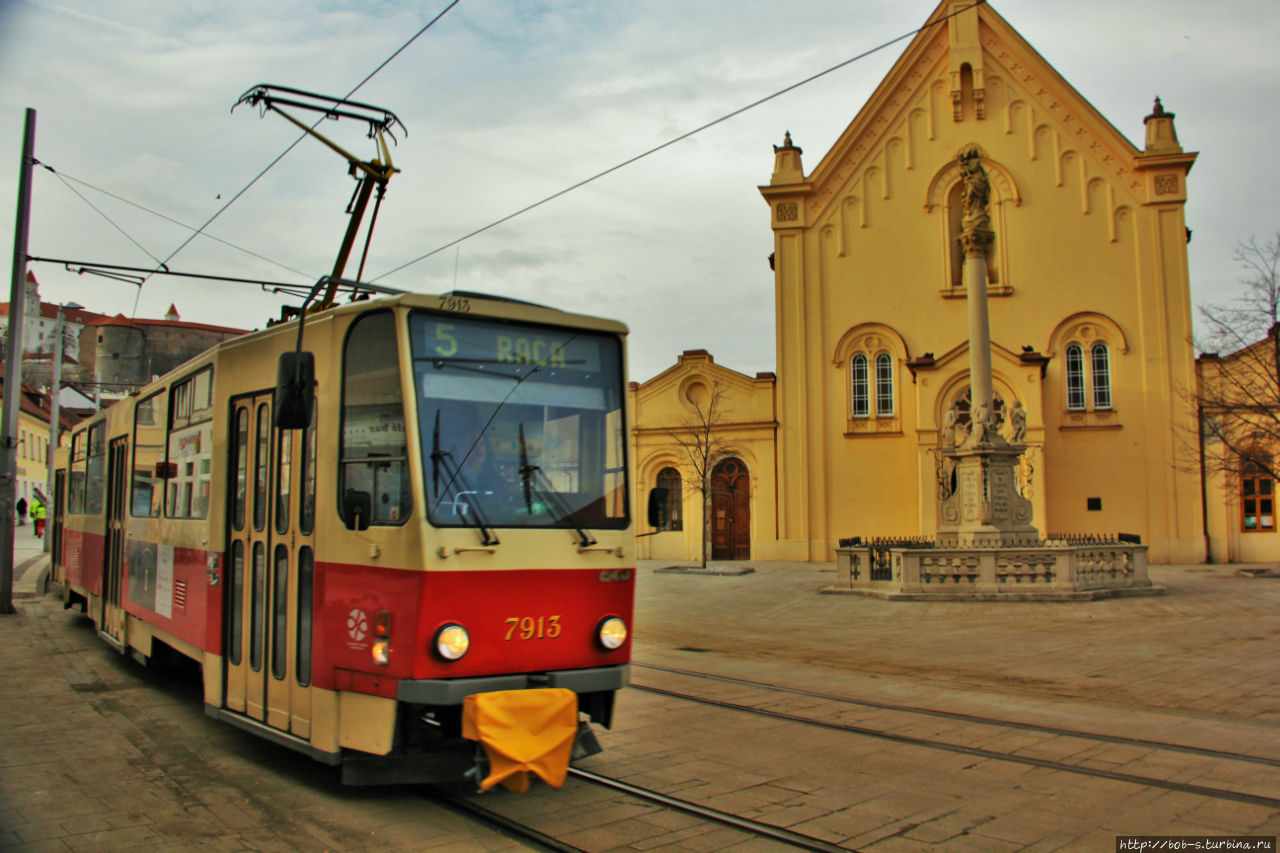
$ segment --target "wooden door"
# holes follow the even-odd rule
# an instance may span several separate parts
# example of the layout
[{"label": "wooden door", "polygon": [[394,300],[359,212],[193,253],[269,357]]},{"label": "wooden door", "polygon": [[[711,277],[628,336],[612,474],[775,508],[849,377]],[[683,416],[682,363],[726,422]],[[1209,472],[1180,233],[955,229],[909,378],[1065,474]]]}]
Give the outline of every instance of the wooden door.
[{"label": "wooden door", "polygon": [[126,468],[128,461],[127,438],[121,437],[110,440],[107,458],[105,517],[106,522],[103,587],[103,611],[98,630],[117,645],[121,644],[125,617],[121,602],[122,581],[124,561],[125,515],[126,511],[128,475]]},{"label": "wooden door", "polygon": [[224,665],[226,670],[224,702],[227,708],[258,720],[266,720],[266,664],[268,572],[270,542],[271,424],[271,400],[268,394],[233,399],[230,414],[230,478],[227,491],[228,549],[224,588]]},{"label": "wooden door", "polygon": [[749,473],[744,463],[737,458],[727,458],[716,465],[711,476],[712,559],[733,560],[750,558],[750,482]]}]

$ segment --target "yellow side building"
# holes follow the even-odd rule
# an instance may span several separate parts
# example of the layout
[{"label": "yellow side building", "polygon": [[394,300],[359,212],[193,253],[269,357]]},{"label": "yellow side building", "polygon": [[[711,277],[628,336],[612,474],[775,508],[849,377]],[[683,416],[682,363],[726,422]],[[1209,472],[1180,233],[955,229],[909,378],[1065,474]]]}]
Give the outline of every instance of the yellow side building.
[{"label": "yellow side building", "polygon": [[[1174,132],[1174,116],[1157,101],[1144,120],[1139,109],[1126,123],[1145,122],[1145,144],[1139,149],[1098,112],[987,3],[944,0],[837,142],[807,173],[800,146],[787,135],[774,149],[773,175],[762,189],[774,233],[777,380],[746,377],[687,352],[674,368],[635,388],[637,504],[641,509],[662,468],[676,468],[679,448],[667,427],[689,408],[688,383],[723,384],[732,414],[722,422],[750,471],[750,558],[828,561],[845,537],[932,537],[938,528],[938,493],[947,474],[938,452],[946,413],[955,406],[962,430],[968,418],[968,321],[960,252],[961,179],[956,153],[976,143],[990,180],[991,229],[996,233],[986,264],[996,412],[1005,433],[1015,404],[1025,412],[1027,451],[1018,476],[1041,534],[1140,534],[1153,562],[1199,562],[1207,553],[1201,477],[1185,455],[1198,430],[1184,204],[1195,154],[1183,151]],[[642,547],[641,556],[697,559],[686,486],[684,541],[665,530]]]}]

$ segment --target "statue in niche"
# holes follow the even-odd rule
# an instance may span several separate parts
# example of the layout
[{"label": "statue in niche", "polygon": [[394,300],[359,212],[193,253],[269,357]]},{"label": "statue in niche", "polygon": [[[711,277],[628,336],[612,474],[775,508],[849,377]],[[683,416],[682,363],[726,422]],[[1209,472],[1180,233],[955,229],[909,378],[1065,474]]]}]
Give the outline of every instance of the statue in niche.
[{"label": "statue in niche", "polygon": [[1009,416],[1012,432],[1010,438],[1010,443],[1015,444],[1021,444],[1025,443],[1027,415],[1019,400],[1014,400]]},{"label": "statue in niche", "polygon": [[990,220],[989,210],[990,194],[990,182],[986,171],[981,162],[981,157],[977,144],[970,144],[961,149],[957,157],[962,179],[962,194],[961,198],[963,206],[962,229],[964,234],[989,230]]},{"label": "statue in niche", "polygon": [[947,411],[944,416],[944,423],[942,431],[942,444],[944,448],[952,448],[956,446],[956,439],[957,427],[959,416],[958,406],[953,402]]}]

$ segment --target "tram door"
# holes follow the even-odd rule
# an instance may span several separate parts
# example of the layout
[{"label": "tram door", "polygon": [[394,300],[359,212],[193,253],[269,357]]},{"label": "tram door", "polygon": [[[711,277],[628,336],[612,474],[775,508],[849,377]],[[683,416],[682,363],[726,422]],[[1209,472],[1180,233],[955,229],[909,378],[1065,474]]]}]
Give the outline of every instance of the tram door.
[{"label": "tram door", "polygon": [[267,622],[267,568],[270,540],[268,486],[271,481],[271,397],[267,394],[232,400],[230,434],[231,466],[227,493],[228,541],[227,565],[224,570],[224,619],[225,703],[228,708],[258,720],[265,720],[266,669],[264,665]]},{"label": "tram door", "polygon": [[125,518],[128,476],[126,470],[128,456],[126,437],[120,437],[110,441],[108,453],[106,508],[106,526],[103,587],[103,614],[99,624],[101,632],[118,642],[122,641],[122,632],[125,616],[121,603],[121,593],[124,559]]},{"label": "tram door", "polygon": [[314,430],[277,430],[272,424],[270,395],[233,400],[231,415],[231,480],[228,496],[229,545],[225,615],[226,707],[305,739],[310,737],[310,662],[314,512]]},{"label": "tram door", "polygon": [[56,469],[55,474],[51,529],[47,535],[51,536],[51,564],[55,573],[55,580],[66,582],[63,567],[63,535],[65,512],[66,484],[66,469]]},{"label": "tram door", "polygon": [[268,576],[270,591],[267,695],[268,725],[310,739],[310,659],[312,584],[311,580],[314,503],[314,428],[303,430],[272,430],[272,439],[275,467],[271,498],[273,539]]}]

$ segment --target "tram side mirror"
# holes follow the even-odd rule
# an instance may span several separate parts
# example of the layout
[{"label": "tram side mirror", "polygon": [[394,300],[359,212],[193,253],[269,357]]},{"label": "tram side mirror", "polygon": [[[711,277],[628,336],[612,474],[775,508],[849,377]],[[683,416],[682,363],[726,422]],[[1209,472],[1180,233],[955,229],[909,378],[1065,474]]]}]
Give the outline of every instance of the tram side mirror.
[{"label": "tram side mirror", "polygon": [[343,516],[348,529],[358,531],[366,530],[369,526],[372,509],[372,500],[369,492],[353,491],[349,490],[345,494],[343,500]]},{"label": "tram side mirror", "polygon": [[281,354],[278,362],[277,381],[274,398],[274,426],[279,429],[304,429],[309,426],[314,397],[314,353],[307,351],[289,351]]},{"label": "tram side mirror", "polygon": [[648,507],[648,522],[651,527],[660,529],[665,528],[669,510],[669,490],[664,487],[655,487],[649,492]]}]

